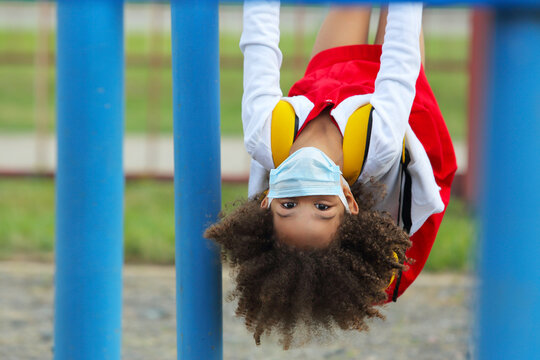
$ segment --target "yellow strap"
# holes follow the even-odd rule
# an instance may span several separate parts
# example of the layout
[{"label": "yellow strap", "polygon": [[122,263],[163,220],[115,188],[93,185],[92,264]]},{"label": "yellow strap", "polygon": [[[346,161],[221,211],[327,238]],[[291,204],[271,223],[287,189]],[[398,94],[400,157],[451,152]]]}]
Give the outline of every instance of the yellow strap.
[{"label": "yellow strap", "polygon": [[296,122],[294,109],[287,101],[280,100],[272,112],[271,131],[271,145],[272,155],[275,167],[278,167],[288,156],[294,140]]},{"label": "yellow strap", "polygon": [[370,131],[370,122],[372,107],[370,103],[359,108],[350,116],[345,129],[343,140],[343,154],[344,158],[343,171],[343,175],[350,185],[355,183],[358,178],[363,167],[364,160],[368,150]]},{"label": "yellow strap", "polygon": [[403,165],[405,162],[405,138],[404,136],[402,147],[402,160],[401,158]]},{"label": "yellow strap", "polygon": [[[387,288],[389,288],[394,280],[395,280],[396,276],[396,272],[398,271],[394,270],[392,276],[388,285]],[[395,258],[396,262],[399,262],[399,259],[397,254],[393,251],[393,257]]]}]

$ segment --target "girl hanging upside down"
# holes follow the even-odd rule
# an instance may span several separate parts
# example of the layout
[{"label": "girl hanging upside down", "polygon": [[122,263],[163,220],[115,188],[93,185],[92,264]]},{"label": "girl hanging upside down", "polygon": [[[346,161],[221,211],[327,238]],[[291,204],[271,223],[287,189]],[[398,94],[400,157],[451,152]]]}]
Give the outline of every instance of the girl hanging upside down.
[{"label": "girl hanging upside down", "polygon": [[243,317],[257,344],[264,333],[278,332],[285,349],[289,347],[299,331],[314,335],[333,328],[366,330],[366,319],[382,316],[377,307],[398,298],[416,278],[426,262],[448,202],[456,164],[453,147],[445,124],[422,67],[421,4],[391,4],[382,12],[374,45],[367,45],[370,8],[336,7],[330,10],[315,41],[312,58],[303,77],[290,88],[289,97],[283,97],[279,85],[282,56],[279,46],[279,1],[245,1],[243,18],[244,27],[240,43],[244,56],[244,91],[242,113],[245,145],[252,158],[249,185],[249,200],[206,231],[205,236],[224,246],[224,258],[236,271],[236,288],[231,296],[238,300],[237,315]]}]

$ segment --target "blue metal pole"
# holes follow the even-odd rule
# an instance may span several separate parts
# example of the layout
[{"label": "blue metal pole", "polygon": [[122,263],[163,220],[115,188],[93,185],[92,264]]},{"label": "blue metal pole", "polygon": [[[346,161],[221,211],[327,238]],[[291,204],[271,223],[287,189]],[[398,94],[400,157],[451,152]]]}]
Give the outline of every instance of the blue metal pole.
[{"label": "blue metal pole", "polygon": [[483,187],[481,214],[481,240],[479,322],[479,359],[537,359],[540,348],[540,153],[540,8],[534,9],[496,9],[491,57],[492,61],[488,79],[488,101],[485,149],[486,156],[482,181]]},{"label": "blue metal pole", "polygon": [[219,76],[218,0],[195,1],[191,0],[173,0],[171,4],[172,16],[172,49],[175,173],[175,206],[177,293],[177,342],[179,359],[222,359],[222,310],[221,267],[218,246],[202,237],[205,228],[217,219],[221,201],[220,185]]},{"label": "blue metal pole", "polygon": [[122,0],[59,0],[57,11],[58,27],[57,34],[57,110],[58,162],[56,182],[56,250],[54,359],[120,359],[121,339],[121,313],[123,242],[123,198],[124,182],[122,164],[122,152],[124,105],[123,4]]}]

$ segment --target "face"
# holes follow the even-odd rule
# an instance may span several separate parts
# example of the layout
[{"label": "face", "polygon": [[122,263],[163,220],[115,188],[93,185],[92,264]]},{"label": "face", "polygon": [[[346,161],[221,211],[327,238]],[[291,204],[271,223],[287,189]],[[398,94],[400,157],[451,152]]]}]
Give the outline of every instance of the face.
[{"label": "face", "polygon": [[[337,230],[345,213],[345,207],[337,195],[314,195],[312,196],[304,196],[289,198],[279,198],[273,199],[270,205],[270,209],[273,215],[274,230],[278,238],[285,243],[298,248],[322,248],[328,246]],[[345,196],[352,214],[358,214],[358,206],[348,186],[342,184]],[[266,208],[269,200],[265,197],[261,203],[261,207]]]}]

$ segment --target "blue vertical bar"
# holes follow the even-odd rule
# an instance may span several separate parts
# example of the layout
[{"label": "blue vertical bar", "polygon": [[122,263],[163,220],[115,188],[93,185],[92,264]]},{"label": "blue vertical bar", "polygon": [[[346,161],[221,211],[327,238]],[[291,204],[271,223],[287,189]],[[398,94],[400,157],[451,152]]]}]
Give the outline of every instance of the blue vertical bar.
[{"label": "blue vertical bar", "polygon": [[121,304],[123,248],[123,197],[124,183],[122,166],[124,57],[123,52],[123,2],[119,0],[59,0],[57,10],[57,114],[58,160],[56,183],[56,250],[54,359],[120,359],[121,339]]},{"label": "blue vertical bar", "polygon": [[219,77],[219,59],[218,0],[199,1],[185,0],[173,0],[171,4],[172,18],[173,111],[174,117],[176,252],[177,290],[177,342],[179,359],[222,359],[222,345],[221,268],[218,246],[202,237],[205,228],[217,219],[221,201],[220,184]]},{"label": "blue vertical bar", "polygon": [[540,137],[540,9],[507,9],[496,10],[488,87],[488,103],[486,127],[485,170],[480,184],[484,184],[482,199],[479,321],[479,359],[537,359],[540,349]]}]

